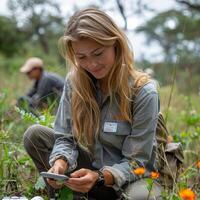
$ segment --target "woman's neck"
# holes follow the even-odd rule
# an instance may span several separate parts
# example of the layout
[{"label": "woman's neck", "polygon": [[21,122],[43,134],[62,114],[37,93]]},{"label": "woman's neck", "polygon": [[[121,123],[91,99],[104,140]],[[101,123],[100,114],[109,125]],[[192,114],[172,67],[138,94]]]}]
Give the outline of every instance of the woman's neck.
[{"label": "woman's neck", "polygon": [[102,78],[104,79],[99,80],[100,88],[103,94],[108,94],[108,83],[107,85],[108,81],[107,78]]}]

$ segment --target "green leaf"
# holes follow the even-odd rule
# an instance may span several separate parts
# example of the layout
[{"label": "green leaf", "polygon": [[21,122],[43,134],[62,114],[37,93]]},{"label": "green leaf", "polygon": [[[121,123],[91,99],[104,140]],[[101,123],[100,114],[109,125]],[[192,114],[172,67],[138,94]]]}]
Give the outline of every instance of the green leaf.
[{"label": "green leaf", "polygon": [[36,190],[44,189],[46,185],[45,184],[44,179],[41,177],[39,177],[34,187],[35,187]]},{"label": "green leaf", "polygon": [[68,189],[70,188],[64,187],[59,190],[59,194],[60,198],[58,199],[63,200],[73,200],[73,194],[72,190]]},{"label": "green leaf", "polygon": [[145,180],[147,184],[147,187],[148,191],[151,191],[153,184],[154,180],[150,178],[146,178]]}]

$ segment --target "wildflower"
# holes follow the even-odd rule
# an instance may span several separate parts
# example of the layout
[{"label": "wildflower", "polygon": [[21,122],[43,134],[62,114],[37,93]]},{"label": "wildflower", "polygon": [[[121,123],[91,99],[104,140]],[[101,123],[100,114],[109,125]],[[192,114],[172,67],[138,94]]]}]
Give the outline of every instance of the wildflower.
[{"label": "wildflower", "polygon": [[180,197],[184,200],[195,200],[195,194],[191,189],[187,188],[188,189],[184,189],[179,192]]},{"label": "wildflower", "polygon": [[200,161],[197,162],[197,166],[200,170]]},{"label": "wildflower", "polygon": [[170,136],[167,136],[167,143],[169,143],[173,142],[173,138],[172,135],[168,135]]},{"label": "wildflower", "polygon": [[157,172],[151,172],[151,175],[150,175],[152,179],[156,179],[159,178],[160,174]]},{"label": "wildflower", "polygon": [[145,172],[145,168],[141,167],[135,169],[133,169],[133,173],[137,175],[143,175]]}]

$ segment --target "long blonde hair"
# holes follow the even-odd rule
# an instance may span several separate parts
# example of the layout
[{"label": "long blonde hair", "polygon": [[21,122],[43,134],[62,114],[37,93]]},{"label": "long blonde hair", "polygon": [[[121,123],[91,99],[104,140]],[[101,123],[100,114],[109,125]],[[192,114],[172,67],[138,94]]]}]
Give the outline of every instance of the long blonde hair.
[{"label": "long blonde hair", "polygon": [[92,77],[82,68],[78,67],[72,47],[72,41],[78,41],[83,38],[91,39],[104,46],[111,46],[115,43],[115,62],[109,74],[108,83],[107,82],[108,91],[112,105],[112,101],[116,100],[116,93],[118,97],[118,103],[120,112],[120,116],[115,116],[123,120],[132,121],[131,110],[131,98],[134,92],[133,87],[130,83],[134,83],[135,86],[139,86],[145,83],[148,79],[146,75],[135,70],[133,64],[133,54],[128,44],[128,40],[123,32],[106,13],[94,8],[89,8],[76,12],[70,19],[63,37],[60,40],[62,54],[66,57],[69,62],[70,67],[70,79],[72,86],[72,111],[73,133],[78,141],[89,149],[92,149],[94,142],[94,138],[98,136],[100,120],[100,110],[95,97],[95,88]]}]

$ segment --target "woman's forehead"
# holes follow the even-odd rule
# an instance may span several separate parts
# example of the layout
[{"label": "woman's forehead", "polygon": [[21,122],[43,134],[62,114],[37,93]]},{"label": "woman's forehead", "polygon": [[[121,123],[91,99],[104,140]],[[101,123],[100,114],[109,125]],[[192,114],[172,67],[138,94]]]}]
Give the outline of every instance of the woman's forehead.
[{"label": "woman's forehead", "polygon": [[95,41],[90,39],[85,38],[80,40],[70,42],[72,43],[72,47],[76,55],[77,54],[90,54],[94,52],[103,47],[104,46]]}]

